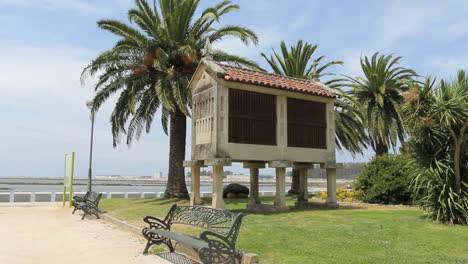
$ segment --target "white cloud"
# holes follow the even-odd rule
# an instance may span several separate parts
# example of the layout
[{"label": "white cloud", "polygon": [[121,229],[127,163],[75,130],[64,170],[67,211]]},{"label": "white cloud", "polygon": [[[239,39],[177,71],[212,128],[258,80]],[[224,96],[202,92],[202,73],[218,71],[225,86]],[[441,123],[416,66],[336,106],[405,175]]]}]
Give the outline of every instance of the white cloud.
[{"label": "white cloud", "polygon": [[429,59],[424,62],[425,66],[429,68],[433,72],[429,72],[428,74],[435,75],[440,78],[453,78],[459,70],[468,70],[468,54],[461,54],[463,55],[453,56],[448,55],[444,56],[440,56],[434,57]]},{"label": "white cloud", "polygon": [[294,30],[300,29],[305,26],[309,23],[311,22],[309,18],[310,18],[310,14],[308,15],[302,15],[298,16],[289,23],[289,28],[293,29]]},{"label": "white cloud", "polygon": [[466,29],[468,25],[468,20],[465,15],[468,11],[468,7],[464,1],[447,1],[437,2],[419,1],[404,1],[398,0],[388,2],[375,11],[383,14],[376,21],[377,27],[372,32],[374,40],[373,46],[381,49],[385,49],[389,47],[402,45],[398,42],[410,38],[425,39],[429,41],[436,39],[441,42],[448,41],[452,41],[458,38],[466,35]]},{"label": "white cloud", "polygon": [[376,39],[379,47],[386,47],[391,46],[396,42],[402,38],[410,35],[419,30],[432,19],[432,11],[423,5],[413,4],[407,3],[409,2],[394,1],[387,7],[388,11],[377,20],[378,31],[376,32],[379,37]]},{"label": "white cloud", "polygon": [[213,44],[213,47],[236,55],[243,56],[250,59],[255,60],[260,63],[263,63],[263,58],[259,57],[261,52],[270,53],[272,47],[275,48],[279,46],[280,40],[285,39],[285,35],[275,26],[271,26],[266,28],[262,28],[256,27],[251,29],[258,35],[259,43],[256,47],[252,45],[247,46],[238,39],[233,37],[226,38],[220,41]]}]

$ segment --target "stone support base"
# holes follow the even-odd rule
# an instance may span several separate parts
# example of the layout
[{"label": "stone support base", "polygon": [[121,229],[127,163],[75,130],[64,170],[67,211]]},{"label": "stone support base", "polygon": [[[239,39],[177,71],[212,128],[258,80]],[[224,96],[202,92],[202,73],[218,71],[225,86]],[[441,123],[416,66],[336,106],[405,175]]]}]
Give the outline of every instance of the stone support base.
[{"label": "stone support base", "polygon": [[249,202],[248,206],[254,206],[257,204],[261,204],[261,201],[259,197],[259,169],[261,168],[265,168],[265,163],[261,162],[244,162],[244,168],[246,168],[250,169],[250,191]]},{"label": "stone support base", "polygon": [[331,204],[337,204],[336,191],[336,168],[328,168],[326,169],[327,173],[327,192],[328,196],[326,199],[326,203]]},{"label": "stone support base", "polygon": [[292,162],[288,161],[280,160],[276,160],[278,161],[273,161],[269,162],[269,167],[271,168],[275,168],[276,170],[276,197],[274,202],[274,206],[278,208],[286,208],[285,195],[286,190],[285,189],[285,172],[287,167],[292,167]]},{"label": "stone support base", "polygon": [[191,186],[190,201],[190,205],[202,205],[203,203],[200,193],[200,168],[204,166],[203,161],[193,160],[191,161],[184,161],[183,164],[184,167],[190,167],[191,169]]},{"label": "stone support base", "polygon": [[294,163],[293,165],[293,169],[295,169],[299,171],[299,179],[300,185],[298,198],[298,202],[307,202],[308,200],[308,170],[313,167],[313,164],[307,163]]}]

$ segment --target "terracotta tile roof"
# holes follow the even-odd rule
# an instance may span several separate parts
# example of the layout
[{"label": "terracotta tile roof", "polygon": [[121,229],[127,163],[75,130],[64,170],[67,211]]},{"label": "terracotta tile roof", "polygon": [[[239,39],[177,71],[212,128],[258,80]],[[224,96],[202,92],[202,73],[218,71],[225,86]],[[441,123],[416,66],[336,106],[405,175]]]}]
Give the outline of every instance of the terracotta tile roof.
[{"label": "terracotta tile roof", "polygon": [[336,97],[332,92],[320,87],[318,83],[308,80],[284,76],[263,72],[220,64],[219,65],[229,74],[224,76],[224,79],[229,81],[257,85],[271,88],[282,89],[326,97],[334,98]]}]

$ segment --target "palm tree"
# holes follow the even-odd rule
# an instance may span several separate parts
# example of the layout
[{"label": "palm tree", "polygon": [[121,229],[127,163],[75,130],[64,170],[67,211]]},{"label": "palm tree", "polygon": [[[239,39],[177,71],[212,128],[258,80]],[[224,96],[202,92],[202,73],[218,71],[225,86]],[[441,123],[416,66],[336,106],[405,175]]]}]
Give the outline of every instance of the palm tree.
[{"label": "palm tree", "polygon": [[[239,6],[228,1],[224,1],[201,12],[199,18],[195,16],[200,0],[160,0],[151,6],[146,0],[135,0],[136,8],[128,11],[129,21],[137,27],[115,20],[101,20],[97,22],[99,27],[122,38],[110,49],[97,56],[83,72],[82,77],[98,75],[98,81],[95,87],[94,110],[98,110],[103,103],[113,94],[119,94],[111,119],[114,147],[122,135],[126,135],[126,143],[130,145],[134,137],[138,139],[143,131],[149,132],[157,110],[161,108],[162,124],[165,133],[170,135],[170,147],[168,181],[165,193],[165,197],[174,197],[187,198],[188,196],[182,164],[185,156],[186,132],[186,116],[190,116],[190,92],[187,87],[189,81],[203,55],[205,42],[215,43],[227,36],[237,37],[246,44],[259,43],[255,33],[249,29],[233,25],[228,25],[217,28],[212,27],[223,15],[239,10]],[[254,68],[258,67],[256,63],[244,58],[229,54],[219,50],[213,50],[210,55],[214,60]]]},{"label": "palm tree", "polygon": [[[273,54],[269,58],[263,53],[261,54],[266,60],[276,74],[293,77],[300,78],[317,80],[321,77],[334,74],[325,72],[328,67],[335,65],[342,65],[343,61],[333,61],[326,63],[322,66],[318,67],[319,62],[326,56],[321,56],[317,58],[313,58],[314,53],[319,45],[312,45],[299,40],[295,46],[291,46],[289,50],[283,40],[280,46],[281,50],[280,54],[273,50]],[[367,138],[363,127],[359,109],[356,107],[357,103],[343,91],[340,88],[339,79],[331,79],[323,82],[327,85],[335,90],[341,96],[335,103],[335,126],[336,130],[335,137],[336,146],[340,149],[346,149],[352,153],[361,153],[366,145]],[[290,192],[291,195],[299,192],[299,172],[293,169],[293,180]]]},{"label": "palm tree", "polygon": [[403,142],[405,133],[402,119],[399,109],[400,105],[403,101],[403,97],[402,93],[408,90],[409,82],[417,75],[413,70],[396,66],[402,57],[397,57],[381,55],[377,52],[370,59],[367,57],[361,58],[360,63],[365,77],[360,77],[354,78],[347,76],[348,86],[352,88],[350,95],[354,97],[363,107],[367,130],[372,148],[376,151],[376,155],[381,155],[388,152],[390,147],[395,147],[398,141]]}]

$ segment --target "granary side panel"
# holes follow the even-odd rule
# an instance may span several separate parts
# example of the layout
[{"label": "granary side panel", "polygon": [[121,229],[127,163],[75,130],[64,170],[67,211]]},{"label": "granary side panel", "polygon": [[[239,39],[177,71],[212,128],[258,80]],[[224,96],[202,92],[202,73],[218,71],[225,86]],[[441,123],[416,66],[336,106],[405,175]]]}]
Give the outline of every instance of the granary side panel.
[{"label": "granary side panel", "polygon": [[216,79],[210,73],[205,70],[203,70],[196,81],[195,85],[192,88],[192,160],[201,160],[213,156],[213,154],[216,150],[215,144],[216,134],[215,125],[216,127],[216,102],[217,86]]}]

